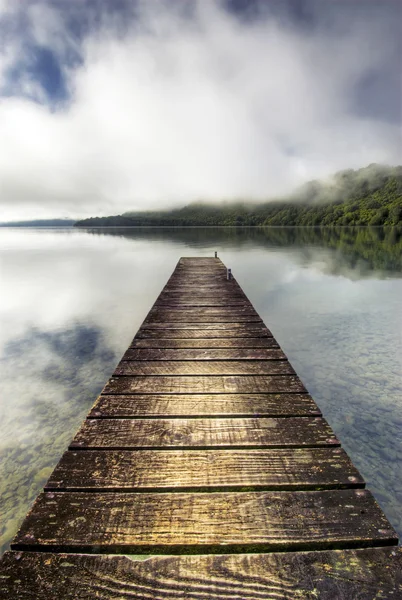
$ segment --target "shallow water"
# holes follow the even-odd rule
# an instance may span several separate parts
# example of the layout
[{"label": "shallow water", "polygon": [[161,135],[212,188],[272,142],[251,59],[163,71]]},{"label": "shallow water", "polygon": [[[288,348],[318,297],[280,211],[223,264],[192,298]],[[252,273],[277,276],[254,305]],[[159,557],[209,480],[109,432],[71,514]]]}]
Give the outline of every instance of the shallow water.
[{"label": "shallow water", "polygon": [[0,229],[1,275],[0,326],[1,384],[0,419],[0,530],[2,550],[6,549],[27,511],[139,327],[180,256],[212,256],[215,250],[233,273],[288,356],[398,532],[402,536],[402,361],[402,240],[397,231],[376,229],[315,230],[298,228],[246,229],[221,228],[164,228],[99,231]]}]

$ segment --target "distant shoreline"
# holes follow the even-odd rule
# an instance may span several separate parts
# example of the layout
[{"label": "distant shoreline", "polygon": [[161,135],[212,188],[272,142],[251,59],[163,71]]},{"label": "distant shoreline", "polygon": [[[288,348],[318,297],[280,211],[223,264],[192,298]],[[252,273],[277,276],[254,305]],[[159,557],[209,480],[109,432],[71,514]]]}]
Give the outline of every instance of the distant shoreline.
[{"label": "distant shoreline", "polygon": [[4,222],[0,223],[0,227],[5,228],[45,228],[72,228],[77,221],[72,219],[48,219],[42,219],[38,220],[27,221],[29,220],[20,221]]}]

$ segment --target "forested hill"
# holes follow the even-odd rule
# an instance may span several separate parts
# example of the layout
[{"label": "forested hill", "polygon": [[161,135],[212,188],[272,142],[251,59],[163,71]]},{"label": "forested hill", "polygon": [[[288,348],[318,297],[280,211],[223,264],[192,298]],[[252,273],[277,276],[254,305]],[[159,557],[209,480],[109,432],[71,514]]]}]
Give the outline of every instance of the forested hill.
[{"label": "forested hill", "polygon": [[350,170],[339,172],[328,182],[311,181],[286,198],[257,203],[245,201],[215,204],[196,202],[179,209],[167,211],[139,212],[130,212],[115,216],[91,218],[79,221],[74,225],[79,227],[138,226],[327,226],[335,225],[348,226],[370,225],[374,226],[402,224],[402,166],[388,167],[374,164],[356,171]]}]

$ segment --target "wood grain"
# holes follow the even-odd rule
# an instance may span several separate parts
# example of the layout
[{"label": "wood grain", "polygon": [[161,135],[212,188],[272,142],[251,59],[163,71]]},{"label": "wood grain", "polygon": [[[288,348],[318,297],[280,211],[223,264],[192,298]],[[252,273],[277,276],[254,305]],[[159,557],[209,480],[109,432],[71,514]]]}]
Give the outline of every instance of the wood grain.
[{"label": "wood grain", "polygon": [[73,449],[93,448],[136,449],[168,448],[173,449],[218,448],[263,448],[335,446],[339,444],[327,422],[320,417],[264,418],[208,418],[188,419],[172,418],[148,419],[86,419],[69,446]]},{"label": "wood grain", "polygon": [[122,357],[122,361],[196,361],[239,360],[244,361],[275,360],[285,360],[286,356],[281,349],[271,348],[221,348],[203,349],[191,348],[187,349],[139,348],[129,348]]},{"label": "wood grain", "polygon": [[231,307],[235,308],[248,306],[248,303],[243,300],[236,300],[232,298],[228,298],[204,297],[193,299],[193,303],[191,305],[191,298],[182,297],[172,297],[160,297],[155,305],[157,308],[185,308],[190,306],[200,308],[205,307],[210,308]]},{"label": "wood grain", "polygon": [[198,313],[194,313],[186,312],[180,315],[180,311],[172,310],[159,310],[148,316],[145,322],[150,323],[158,322],[163,323],[181,322],[192,323],[261,323],[262,319],[256,314],[249,314],[245,313],[239,314],[218,313],[210,314],[200,312]]},{"label": "wood grain", "polygon": [[206,316],[204,315],[213,316],[255,316],[260,317],[251,305],[245,305],[247,306],[230,308],[224,307],[221,308],[217,307],[206,307],[202,308],[188,307],[172,307],[171,309],[163,308],[157,306],[152,308],[148,315],[156,315],[160,314],[163,318],[170,314],[178,316],[184,321],[186,321],[188,315],[199,316]]},{"label": "wood grain", "polygon": [[66,452],[56,467],[45,486],[46,490],[67,491],[174,491],[224,491],[260,489],[269,490],[296,490],[364,487],[364,481],[344,451],[339,448],[312,448],[306,449],[253,450],[153,451],[108,451]]},{"label": "wood grain", "polygon": [[165,376],[207,375],[211,376],[220,375],[285,375],[296,374],[287,360],[260,360],[248,361],[236,360],[226,361],[222,360],[218,361],[152,361],[121,361],[114,371],[114,376]]},{"label": "wood grain", "polygon": [[144,321],[139,331],[141,333],[149,329],[166,331],[171,329],[196,331],[199,330],[209,330],[225,333],[229,331],[241,335],[246,332],[257,333],[269,331],[264,324],[258,322],[250,323],[235,322],[221,323],[209,323],[198,324],[193,322],[181,321],[177,322],[173,321],[153,322]]},{"label": "wood grain", "polygon": [[185,394],[194,393],[215,394],[230,393],[235,394],[254,393],[303,393],[307,391],[298,376],[264,376],[186,376],[176,377],[172,376],[148,377],[126,377],[109,379],[102,393],[109,394]]},{"label": "wood grain", "polygon": [[238,303],[242,305],[252,306],[252,305],[246,295],[241,290],[233,291],[228,291],[222,290],[218,297],[215,293],[202,293],[199,291],[195,298],[194,290],[185,291],[164,289],[160,294],[155,303],[156,304],[161,301],[169,300],[170,299],[174,301],[181,301],[183,302],[187,300],[187,304],[193,306],[197,306],[197,302],[200,300],[218,302],[220,301],[223,307],[226,307],[223,301],[233,302],[234,304]]},{"label": "wood grain", "polygon": [[218,324],[209,327],[205,326],[201,329],[199,325],[187,324],[182,328],[179,324],[175,328],[175,324],[161,324],[161,326],[154,325],[153,327],[142,327],[137,333],[136,338],[171,338],[180,339],[203,338],[247,338],[270,337],[272,336],[271,332],[267,329],[263,327],[240,327],[240,324],[237,328],[233,327],[229,328]]},{"label": "wood grain", "polygon": [[0,582],[0,600],[41,600],[59,599],[70,600],[191,600],[306,600],[316,598],[323,600],[351,600],[396,599],[402,597],[402,548],[391,547],[348,550],[237,555],[182,556],[178,557],[150,557],[145,560],[135,560],[125,556],[119,556],[7,552],[3,558]]},{"label": "wood grain", "polygon": [[177,339],[173,338],[141,338],[135,337],[132,342],[130,348],[179,348],[183,349],[190,348],[206,349],[208,350],[218,348],[232,349],[237,348],[241,349],[250,348],[278,348],[279,346],[276,340],[272,337],[242,338],[224,338],[220,337],[216,338],[189,338],[185,339],[181,338]]},{"label": "wood grain", "polygon": [[89,501],[87,492],[48,492],[40,494],[23,523],[12,544],[14,550],[39,550],[75,552],[169,554],[190,552],[195,550],[200,553],[253,552],[312,550],[389,545],[397,543],[397,535],[368,490],[353,490],[304,491],[296,492],[167,493],[92,493]]},{"label": "wood grain", "polygon": [[200,284],[200,282],[190,283],[185,284],[177,282],[172,282],[163,290],[167,293],[174,292],[179,293],[207,295],[221,294],[228,296],[241,294],[241,288],[233,281],[223,281],[225,282],[209,283]]},{"label": "wood grain", "polygon": [[321,412],[309,394],[283,394],[216,394],[212,395],[204,394],[161,395],[100,395],[97,399],[89,414],[89,418],[133,418],[144,417],[151,418],[165,416],[171,417],[178,416],[185,417],[208,416],[212,418],[219,416],[269,416],[273,417],[306,416],[321,416]]}]

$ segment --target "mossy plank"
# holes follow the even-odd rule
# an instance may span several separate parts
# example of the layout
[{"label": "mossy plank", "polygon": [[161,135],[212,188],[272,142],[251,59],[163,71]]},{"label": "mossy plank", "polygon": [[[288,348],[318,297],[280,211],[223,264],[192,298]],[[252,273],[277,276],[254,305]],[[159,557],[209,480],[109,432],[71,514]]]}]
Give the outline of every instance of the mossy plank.
[{"label": "mossy plank", "polygon": [[311,600],[316,597],[322,600],[388,600],[402,598],[402,547],[346,550],[237,555],[172,556],[150,557],[145,560],[133,560],[125,556],[6,552],[1,565],[0,600],[48,600],[52,597],[67,600],[160,600],[281,600]]},{"label": "mossy plank", "polygon": [[13,541],[11,549],[68,552],[161,554],[212,553],[228,553],[334,549],[339,548],[380,546],[397,544],[397,535],[369,491],[361,489],[350,490],[243,492],[219,493],[120,493],[48,492],[40,494]]}]

